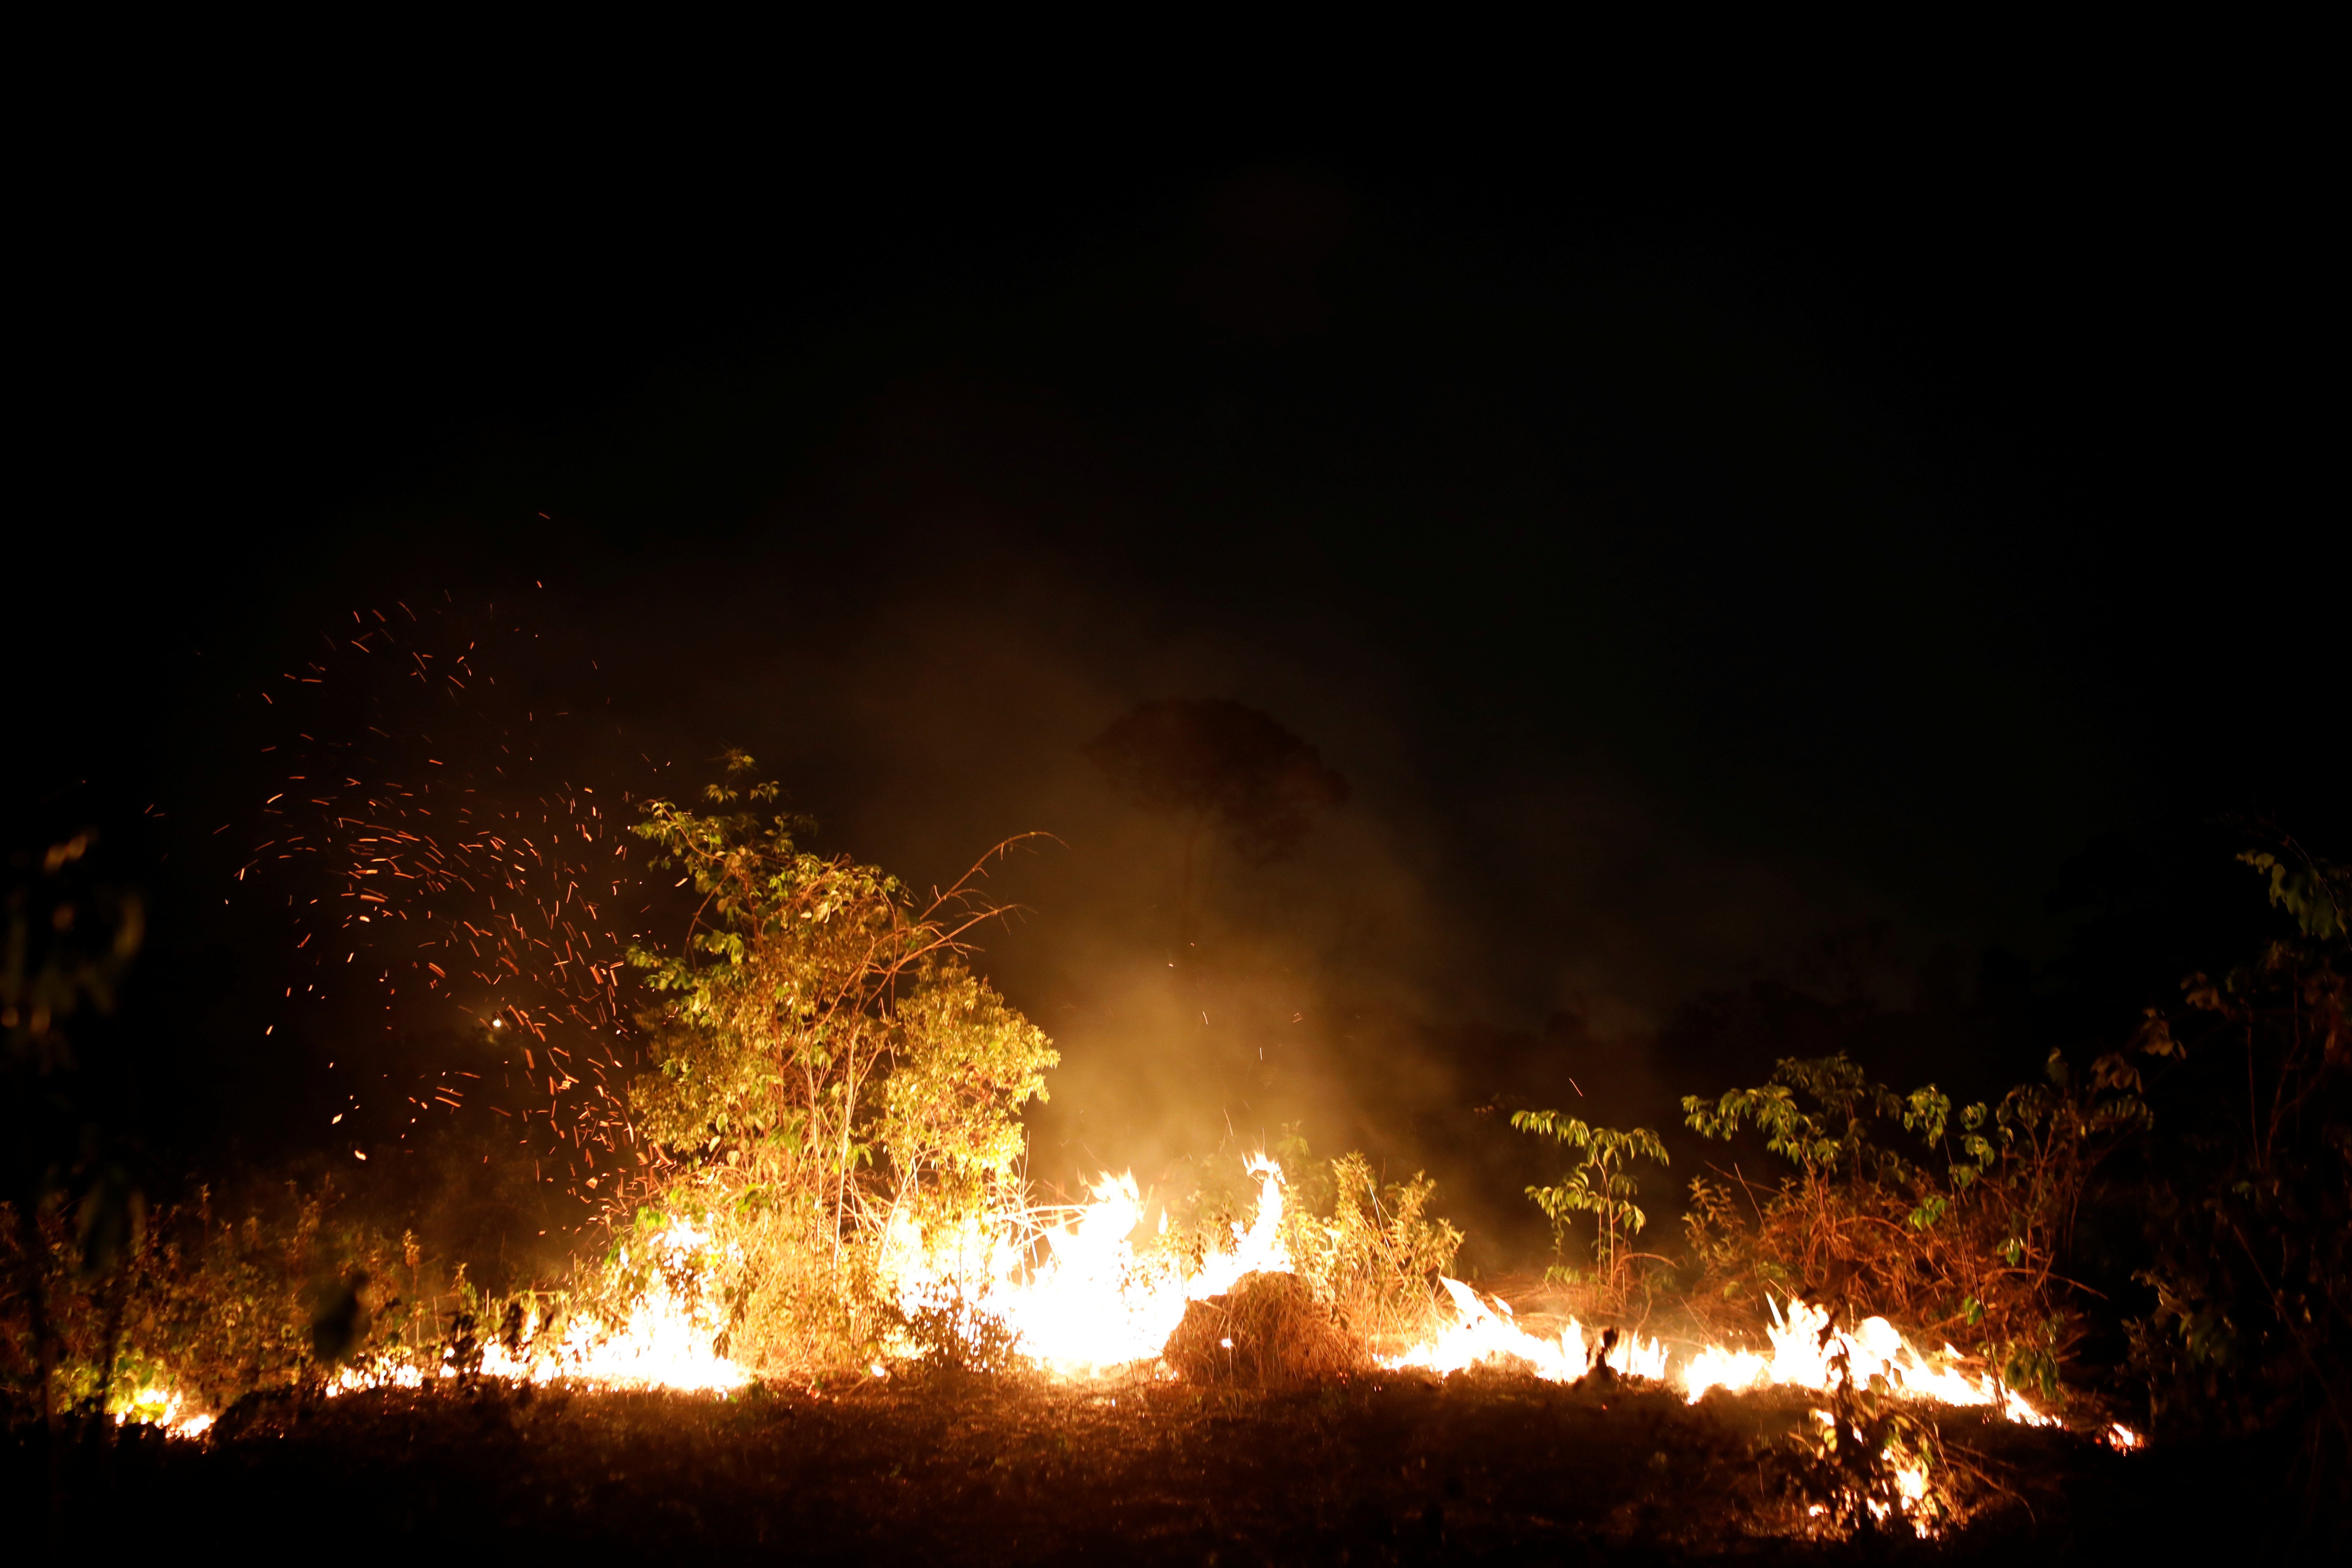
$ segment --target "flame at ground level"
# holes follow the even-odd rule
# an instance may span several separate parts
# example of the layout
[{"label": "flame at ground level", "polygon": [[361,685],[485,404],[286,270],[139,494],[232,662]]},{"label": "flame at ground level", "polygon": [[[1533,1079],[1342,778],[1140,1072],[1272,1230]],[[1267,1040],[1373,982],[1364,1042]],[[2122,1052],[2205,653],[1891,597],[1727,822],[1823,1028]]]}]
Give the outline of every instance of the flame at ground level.
[{"label": "flame at ground level", "polygon": [[1572,1383],[1601,1365],[1619,1375],[1664,1381],[1667,1375],[1667,1352],[1658,1341],[1612,1331],[1588,1348],[1583,1325],[1572,1317],[1555,1340],[1541,1339],[1518,1327],[1507,1302],[1483,1297],[1461,1281],[1442,1276],[1440,1282],[1454,1304],[1455,1321],[1433,1338],[1382,1363],[1394,1368],[1415,1367],[1448,1373],[1493,1361],[1521,1361],[1546,1381]]},{"label": "flame at ground level", "polygon": [[[514,1348],[494,1340],[482,1344],[479,1374],[539,1384],[569,1381],[604,1387],[728,1392],[748,1385],[751,1374],[716,1350],[726,1325],[712,1303],[677,1289],[672,1279],[691,1276],[704,1268],[712,1243],[707,1232],[685,1220],[672,1217],[667,1226],[639,1245],[651,1249],[650,1285],[629,1303],[626,1313],[617,1324],[574,1319],[551,1339],[537,1322],[527,1323]],[[345,1367],[328,1389],[330,1395],[363,1388],[422,1386],[426,1374],[414,1364],[376,1363]],[[615,1261],[625,1270],[631,1261],[625,1247]]]},{"label": "flame at ground level", "polygon": [[[984,1233],[978,1226],[928,1243],[904,1213],[894,1215],[883,1239],[879,1273],[908,1313],[946,1305],[1000,1324],[1015,1352],[1054,1373],[1080,1378],[1157,1361],[1190,1303],[1224,1293],[1246,1274],[1297,1272],[1282,1237],[1286,1188],[1280,1166],[1261,1157],[1249,1167],[1259,1186],[1253,1220],[1188,1268],[1164,1250],[1136,1247],[1147,1210],[1132,1174],[1103,1178],[1087,1203],[1056,1226]],[[1552,1383],[1572,1383],[1598,1369],[1679,1387],[1694,1405],[1715,1388],[1834,1391],[1843,1372],[1861,1386],[1877,1376],[1902,1396],[1990,1410],[2009,1419],[2045,1426],[2057,1423],[1997,1379],[1966,1375],[1950,1346],[1937,1358],[1923,1354],[1884,1318],[1868,1318],[1849,1333],[1808,1302],[1773,1303],[1769,1352],[1707,1344],[1677,1364],[1664,1342],[1630,1331],[1593,1335],[1575,1318],[1549,1339],[1520,1327],[1508,1305],[1455,1279],[1442,1278],[1452,1321],[1381,1366],[1449,1373],[1484,1363],[1513,1363]],[[718,1351],[726,1326],[711,1295],[678,1283],[739,1261],[704,1228],[677,1217],[639,1244],[648,1282],[618,1322],[572,1321],[552,1337],[533,1323],[515,1346],[491,1342],[480,1346],[479,1373],[534,1383],[567,1381],[604,1387],[731,1392],[751,1383],[751,1373]],[[413,1363],[345,1368],[329,1392],[375,1386],[420,1386],[431,1374]],[[147,1399],[168,1409],[167,1430],[195,1436],[210,1418],[183,1414],[176,1396],[156,1390]],[[2137,1447],[2139,1436],[2117,1426],[2105,1437],[2116,1447]]]},{"label": "flame at ground level", "polygon": [[[1168,1258],[1139,1257],[1131,1241],[1145,1215],[1132,1174],[1098,1182],[1091,1203],[1066,1226],[1044,1232],[1047,1257],[1034,1268],[1024,1268],[1028,1251],[1003,1237],[988,1241],[974,1229],[927,1250],[910,1221],[894,1215],[883,1271],[911,1306],[970,1302],[1010,1329],[1019,1352],[1051,1370],[1077,1376],[1157,1359],[1191,1302],[1223,1293],[1246,1273],[1295,1271],[1281,1237],[1286,1178],[1276,1163],[1260,1157],[1249,1166],[1260,1187],[1253,1223],[1235,1226],[1232,1249],[1212,1248],[1198,1268],[1186,1272]],[[1675,1368],[1661,1341],[1613,1331],[1593,1339],[1574,1317],[1552,1339],[1532,1334],[1517,1323],[1509,1306],[1448,1277],[1439,1280],[1453,1307],[1453,1321],[1424,1342],[1381,1363],[1448,1373],[1492,1361],[1516,1361],[1548,1381],[1572,1382],[1602,1366],[1618,1375],[1677,1384],[1694,1404],[1712,1388],[1790,1387],[1828,1392],[1838,1385],[1840,1361],[1858,1385],[1880,1375],[1897,1393],[1956,1405],[1990,1407],[2011,1419],[2041,1426],[2055,1424],[2017,1393],[1990,1377],[1972,1379],[1951,1365],[1959,1353],[1948,1346],[1942,1358],[1924,1356],[1885,1318],[1867,1318],[1852,1332],[1831,1327],[1828,1315],[1807,1302],[1773,1303],[1769,1354],[1709,1345]]]},{"label": "flame at ground level", "polygon": [[1958,1406],[1992,1407],[2009,1419],[2040,1426],[2057,1424],[2017,1393],[1990,1376],[1972,1379],[1951,1365],[1961,1353],[1948,1344],[1940,1365],[1923,1355],[1883,1317],[1866,1318],[1853,1333],[1831,1328],[1828,1314],[1804,1300],[1791,1300],[1784,1310],[1779,1302],[1769,1303],[1773,1321],[1766,1331],[1773,1350],[1769,1354],[1706,1346],[1681,1369],[1679,1380],[1692,1404],[1717,1386],[1735,1391],[1770,1386],[1831,1391],[1840,1381],[1835,1363],[1843,1357],[1854,1384],[1865,1387],[1873,1377],[1883,1377],[1895,1392]]},{"label": "flame at ground level", "polygon": [[1296,1272],[1282,1234],[1286,1181],[1278,1164],[1260,1156],[1248,1165],[1259,1189],[1252,1223],[1234,1226],[1230,1247],[1212,1245],[1197,1268],[1187,1268],[1173,1256],[1139,1254],[1132,1238],[1145,1219],[1141,1195],[1132,1173],[1103,1178],[1093,1189],[1093,1200],[1066,1225],[1042,1232],[1045,1257],[1032,1268],[1027,1238],[1011,1228],[983,1238],[975,1226],[929,1248],[904,1211],[894,1215],[885,1243],[881,1272],[910,1310],[961,1302],[985,1313],[1011,1332],[1016,1351],[1051,1371],[1069,1375],[1089,1375],[1158,1358],[1192,1302],[1224,1293],[1247,1274]]}]

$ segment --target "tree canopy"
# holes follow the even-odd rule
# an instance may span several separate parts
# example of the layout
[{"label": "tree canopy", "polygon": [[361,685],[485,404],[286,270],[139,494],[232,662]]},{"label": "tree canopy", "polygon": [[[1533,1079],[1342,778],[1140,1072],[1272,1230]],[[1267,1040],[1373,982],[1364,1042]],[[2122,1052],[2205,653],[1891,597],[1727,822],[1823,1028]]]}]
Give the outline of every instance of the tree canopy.
[{"label": "tree canopy", "polygon": [[1191,819],[1195,828],[1213,823],[1234,851],[1252,862],[1267,863],[1297,852],[1317,812],[1343,803],[1349,793],[1345,778],[1323,762],[1317,749],[1261,710],[1223,699],[1162,699],[1144,702],[1084,746],[1084,754],[1104,772],[1114,786],[1147,810]]}]

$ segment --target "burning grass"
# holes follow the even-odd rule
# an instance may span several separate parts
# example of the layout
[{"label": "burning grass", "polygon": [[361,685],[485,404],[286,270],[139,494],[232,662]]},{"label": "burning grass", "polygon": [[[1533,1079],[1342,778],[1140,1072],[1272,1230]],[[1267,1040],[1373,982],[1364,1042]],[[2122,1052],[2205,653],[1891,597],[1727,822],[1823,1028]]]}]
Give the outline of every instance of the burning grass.
[{"label": "burning grass", "polygon": [[[2053,1052],[2047,1082],[1958,1111],[1932,1086],[1898,1097],[1843,1058],[1782,1061],[1766,1085],[1685,1104],[1701,1133],[1763,1136],[1793,1170],[1775,1186],[1697,1187],[1684,1264],[1631,1253],[1643,1221],[1627,1160],[1665,1160],[1658,1140],[1534,1112],[1514,1119],[1584,1155],[1558,1185],[1529,1191],[1559,1226],[1592,1215],[1599,1268],[1580,1277],[1578,1316],[1542,1319],[1448,1277],[1462,1235],[1429,1214],[1432,1183],[1381,1184],[1361,1155],[1316,1162],[1302,1144],[1199,1170],[1189,1192],[1105,1174],[1081,1204],[1042,1205],[1020,1173],[1019,1106],[1043,1094],[1051,1043],[963,964],[962,933],[992,913],[964,885],[925,906],[877,868],[800,853],[766,785],[709,792],[721,816],[648,803],[642,832],[686,866],[709,911],[682,956],[635,952],[661,1004],[640,1017],[655,1066],[609,1105],[605,1166],[583,1184],[604,1209],[603,1234],[555,1288],[482,1291],[406,1235],[330,1221],[328,1187],[239,1223],[198,1203],[152,1215],[135,1188],[104,1173],[0,1213],[12,1307],[0,1320],[18,1497],[40,1467],[54,1526],[126,1490],[197,1521],[261,1503],[294,1536],[373,1512],[386,1451],[409,1528],[589,1547],[794,1543],[805,1554],[1037,1560],[1118,1551],[1143,1558],[1517,1556],[1619,1549],[1671,1556],[1809,1550],[1829,1541],[2050,1542],[2054,1478],[2091,1479],[2138,1438],[2060,1377],[2076,1339],[2073,1284],[2057,1271],[2095,1167],[2152,1124],[2137,1064],[2110,1052],[2078,1083]],[[2253,1355],[2210,1299],[2228,1280],[2157,1274],[2192,1370]],[[2340,976],[2273,953],[2270,970],[2301,985],[2289,1045],[2340,1045]],[[2290,1054],[2265,1161],[2327,1079]],[[2292,1347],[2326,1402],[2334,1367],[2299,1330],[2256,1367],[2283,1384]],[[2331,1428],[2314,1418],[2286,1469],[2323,1479]],[[2206,1005],[2251,1032],[2267,1017],[2207,988]],[[2138,1054],[2179,1061],[2183,1047],[2152,1023]],[[2341,1535],[2341,1522],[2304,1519],[2299,1540]],[[2299,1300],[2263,1283],[2280,1321]],[[2315,1247],[2298,1266],[2332,1290]]]},{"label": "burning grass", "polygon": [[[362,1507],[390,1450],[412,1528],[606,1548],[636,1535],[738,1546],[792,1541],[814,1557],[923,1552],[964,1562],[1084,1555],[1118,1546],[1153,1562],[1226,1552],[1305,1561],[1639,1552],[1669,1555],[1800,1552],[1853,1538],[2045,1539],[2041,1513],[2058,1478],[2104,1475],[2100,1438],[2061,1427],[1998,1381],[1912,1345],[1890,1324],[1801,1300],[1780,1305],[1756,1351],[1659,1323],[1667,1338],[1530,1311],[1447,1278],[1406,1350],[1376,1355],[1377,1335],[1429,1287],[1397,1266],[1441,1234],[1390,1201],[1386,1234],[1294,1200],[1280,1166],[1256,1159],[1246,1222],[1215,1201],[1183,1205],[1184,1223],[1155,1226],[1132,1180],[1108,1181],[1076,1212],[1042,1211],[1000,1247],[982,1233],[894,1226],[859,1267],[877,1307],[873,1360],[758,1378],[735,1360],[751,1255],[711,1206],[697,1217],[645,1213],[563,1291],[487,1296],[457,1280],[435,1295],[415,1251],[341,1297],[299,1284],[305,1264],[337,1264],[366,1237],[338,1237],[313,1202],[277,1227],[204,1223],[210,1243],[166,1281],[184,1305],[216,1301],[222,1279],[267,1279],[249,1313],[211,1311],[277,1360],[209,1352],[240,1388],[201,1443],[163,1444],[144,1406],[85,1400],[50,1450],[89,1470],[44,1483],[61,1510],[81,1491],[126,1489],[195,1517],[262,1498],[292,1536]],[[71,1275],[71,1233],[50,1225],[58,1282]],[[1386,1275],[1332,1268],[1330,1259],[1387,1256]],[[16,1451],[21,1488],[40,1446],[24,1426]],[[1350,1312],[1379,1279],[1387,1316]],[[567,1515],[594,1510],[593,1539]],[[134,1332],[125,1366],[151,1353]]]}]

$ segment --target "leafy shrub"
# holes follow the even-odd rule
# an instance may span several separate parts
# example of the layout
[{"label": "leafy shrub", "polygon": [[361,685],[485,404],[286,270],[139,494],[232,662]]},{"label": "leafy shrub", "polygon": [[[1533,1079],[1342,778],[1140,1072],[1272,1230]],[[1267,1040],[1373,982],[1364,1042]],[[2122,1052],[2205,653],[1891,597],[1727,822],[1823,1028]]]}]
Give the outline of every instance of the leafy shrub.
[{"label": "leafy shrub", "polygon": [[2079,1332],[2078,1315],[2058,1269],[2087,1179],[2103,1158],[2148,1118],[2137,1070],[2118,1052],[2100,1058],[2083,1085],[2053,1051],[2042,1083],[2012,1088],[1997,1105],[1953,1106],[1933,1085],[1898,1096],[1844,1057],[1782,1060],[1765,1085],[1683,1101],[1689,1125],[1707,1137],[1728,1139],[1747,1126],[1763,1132],[1769,1151],[1795,1168],[1772,1189],[1748,1189],[1745,1208],[1725,1183],[1696,1178],[1686,1224],[1701,1298],[1760,1305],[1759,1289],[1809,1293],[1857,1317],[1884,1315],[1916,1334],[1974,1350],[2008,1381],[2057,1396],[2059,1369]]},{"label": "leafy shrub", "polygon": [[1017,1111],[1030,1098],[1045,1099],[1044,1073],[1058,1060],[1046,1037],[963,963],[968,933],[1002,911],[975,895],[981,868],[926,902],[878,867],[821,858],[797,847],[803,820],[757,810],[778,800],[777,784],[746,783],[751,759],[731,752],[726,782],[706,789],[707,813],[651,800],[636,830],[703,900],[678,951],[632,950],[656,1000],[639,1016],[653,1067],[632,1084],[628,1107],[635,1133],[652,1146],[651,1169],[628,1194],[636,1206],[699,1215],[729,1248],[726,1318],[730,1352],[754,1368],[813,1367],[868,1359],[894,1309],[877,1285],[875,1265],[889,1214],[910,1211],[929,1232],[965,1223],[1004,1196],[1023,1146]]},{"label": "leafy shrub", "polygon": [[[842,1235],[831,1208],[814,1194],[761,1183],[756,1171],[719,1166],[696,1171],[657,1173],[623,1193],[628,1217],[608,1220],[609,1244],[597,1267],[574,1273],[572,1311],[617,1323],[658,1279],[688,1311],[700,1314],[714,1329],[714,1350],[758,1375],[804,1375],[871,1363],[898,1319],[896,1305],[877,1276],[877,1238],[861,1228]],[[678,1220],[691,1225],[706,1238],[688,1260],[652,1242]]]},{"label": "leafy shrub", "polygon": [[960,1289],[903,1315],[903,1328],[915,1351],[912,1365],[919,1373],[951,1379],[979,1375],[999,1376],[1018,1372],[1026,1364],[1019,1352],[1017,1333]]},{"label": "leafy shrub", "polygon": [[[1621,1309],[1628,1294],[1636,1260],[1630,1245],[1646,1224],[1646,1215],[1637,1205],[1639,1181],[1625,1168],[1636,1158],[1667,1164],[1668,1153],[1652,1131],[1638,1127],[1629,1130],[1593,1127],[1553,1110],[1514,1111],[1509,1123],[1517,1130],[1547,1137],[1581,1154],[1580,1162],[1555,1184],[1528,1187],[1527,1194],[1553,1224],[1555,1259],[1547,1276],[1566,1282],[1585,1281],[1596,1286],[1607,1307]],[[1591,1214],[1595,1223],[1594,1268],[1588,1279],[1566,1261],[1570,1220],[1578,1214]]]},{"label": "leafy shrub", "polygon": [[2137,1279],[2154,1293],[2154,1307],[2133,1324],[2134,1362],[2148,1386],[2158,1432],[2176,1436],[2279,1435],[2292,1442],[2294,1467],[2341,1509],[2352,1483],[2352,1024],[2347,1024],[2347,910],[2352,910],[2352,870],[2314,860],[2288,841],[2240,858],[2268,878],[2272,902],[2291,915],[2295,929],[2218,980],[2196,973],[2183,982],[2183,1008],[2148,1011],[2142,1047],[2166,1060],[2152,1091],[2161,1113],[2131,1194],[2143,1213],[2149,1256]]}]

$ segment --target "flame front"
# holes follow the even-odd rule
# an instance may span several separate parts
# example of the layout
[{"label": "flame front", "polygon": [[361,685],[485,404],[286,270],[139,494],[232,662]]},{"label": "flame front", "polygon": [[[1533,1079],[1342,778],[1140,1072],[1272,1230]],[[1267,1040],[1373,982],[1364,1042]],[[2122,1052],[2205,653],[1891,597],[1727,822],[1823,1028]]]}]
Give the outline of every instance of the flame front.
[{"label": "flame front", "polygon": [[[1057,1375],[1085,1378],[1157,1361],[1190,1303],[1227,1292],[1246,1274],[1297,1272],[1282,1235],[1286,1188],[1280,1166],[1261,1156],[1248,1167],[1259,1188],[1252,1220],[1189,1269],[1166,1248],[1136,1246],[1148,1212],[1133,1175],[1104,1176],[1085,1204],[1053,1225],[1036,1226],[1024,1216],[927,1238],[904,1210],[892,1216],[883,1238],[880,1273],[907,1311],[952,1305],[1001,1324],[1016,1352]],[[1990,1410],[2026,1425],[2057,1423],[1992,1376],[1972,1378],[1957,1368],[1958,1351],[1925,1356],[1884,1318],[1867,1318],[1849,1333],[1805,1300],[1772,1304],[1769,1352],[1707,1344],[1675,1367],[1664,1343],[1634,1331],[1596,1337],[1574,1318],[1549,1339],[1521,1327],[1508,1305],[1452,1278],[1441,1278],[1452,1321],[1381,1366],[1450,1373],[1486,1363],[1513,1363],[1552,1383],[1572,1383],[1603,1366],[1620,1376],[1678,1386],[1694,1405],[1717,1387],[1737,1392],[1769,1387],[1831,1393],[1845,1373],[1860,1385],[1877,1376],[1903,1396]],[[481,1374],[541,1384],[562,1380],[608,1387],[729,1392],[751,1383],[751,1373],[718,1350],[726,1328],[719,1312],[698,1290],[677,1286],[739,1261],[705,1229],[675,1216],[646,1240],[648,1285],[616,1323],[572,1320],[554,1337],[532,1322],[517,1348],[486,1342],[478,1369]],[[422,1385],[429,1376],[410,1363],[346,1367],[330,1390]],[[177,1395],[159,1388],[141,1396],[141,1409],[178,1435],[200,1436],[210,1418],[183,1414]],[[2137,1447],[2138,1435],[2116,1426],[2105,1436],[2116,1448]]]},{"label": "flame front", "polygon": [[[671,1283],[672,1277],[697,1274],[708,1265],[715,1249],[708,1234],[686,1220],[672,1217],[666,1228],[646,1238],[656,1266],[647,1289],[629,1302],[625,1316],[616,1324],[574,1319],[552,1342],[541,1331],[543,1322],[529,1322],[516,1350],[493,1341],[482,1346],[480,1374],[537,1384],[571,1380],[603,1387],[728,1392],[748,1384],[751,1374],[715,1349],[725,1328],[719,1315],[709,1304],[684,1297]],[[331,1395],[366,1388],[423,1386],[426,1375],[413,1363],[381,1362],[344,1367],[327,1389]],[[630,1257],[625,1247],[616,1261],[626,1268]]]},{"label": "flame front", "polygon": [[1736,1392],[1770,1385],[1828,1392],[1840,1381],[1832,1363],[1842,1354],[1855,1384],[1867,1384],[1872,1376],[1883,1376],[1897,1392],[1957,1406],[1991,1406],[2010,1419],[2034,1426],[2057,1425],[2016,1392],[1990,1376],[1973,1380],[1949,1364],[1960,1352],[1947,1344],[1944,1365],[1935,1365],[1883,1317],[1866,1318],[1853,1332],[1830,1329],[1828,1314],[1804,1300],[1791,1300],[1785,1309],[1771,1302],[1772,1323],[1766,1330],[1772,1354],[1706,1347],[1683,1369],[1681,1380],[1689,1402],[1695,1404],[1717,1386]]},{"label": "flame front", "polygon": [[1663,1344],[1631,1333],[1607,1342],[1605,1354],[1586,1345],[1584,1326],[1572,1317],[1556,1340],[1539,1339],[1518,1327],[1507,1302],[1483,1300],[1475,1291],[1459,1280],[1441,1276],[1441,1283],[1454,1302],[1456,1321],[1433,1338],[1382,1363],[1394,1368],[1414,1367],[1448,1374],[1487,1361],[1515,1360],[1526,1363],[1542,1379],[1559,1383],[1574,1382],[1601,1363],[1621,1375],[1664,1381],[1667,1372],[1667,1355]]},{"label": "flame front", "polygon": [[[1223,1293],[1251,1271],[1295,1272],[1281,1236],[1286,1183],[1278,1164],[1260,1157],[1250,1165],[1260,1189],[1253,1223],[1188,1274],[1167,1258],[1139,1254],[1132,1240],[1144,1221],[1144,1205],[1132,1174],[1104,1178],[1075,1217],[1041,1234],[1045,1260],[1026,1268],[1029,1250],[1005,1235],[984,1238],[974,1226],[926,1249],[911,1219],[894,1216],[884,1268],[909,1308],[968,1302],[1004,1324],[1021,1353],[1053,1372],[1081,1377],[1156,1359],[1191,1302]],[[1572,1383],[1601,1365],[1621,1376],[1679,1385],[1694,1405],[1712,1389],[1795,1388],[1827,1394],[1839,1384],[1839,1358],[1857,1384],[1881,1375],[1897,1394],[1963,1407],[1990,1407],[2009,1419],[2042,1426],[2057,1423],[1992,1376],[1971,1378],[1951,1364],[1959,1353],[1948,1346],[1941,1359],[1925,1356],[1883,1317],[1866,1319],[1852,1332],[1830,1328],[1827,1314],[1803,1300],[1772,1304],[1769,1353],[1708,1344],[1675,1369],[1665,1344],[1635,1332],[1595,1337],[1574,1317],[1552,1338],[1533,1334],[1517,1323],[1509,1305],[1441,1276],[1454,1320],[1426,1340],[1380,1364],[1450,1373],[1489,1362],[1517,1362],[1549,1382]]]},{"label": "flame front", "polygon": [[627,1317],[616,1327],[575,1322],[552,1352],[541,1356],[532,1346],[517,1358],[497,1344],[485,1348],[483,1373],[544,1382],[561,1378],[619,1387],[658,1387],[694,1391],[731,1391],[751,1382],[749,1373],[714,1349],[725,1324],[710,1304],[686,1300],[669,1284],[671,1275],[696,1268],[713,1248],[709,1235],[688,1222],[673,1218],[668,1227],[648,1241],[669,1267],[656,1272],[651,1288],[630,1303]]},{"label": "flame front", "polygon": [[895,1282],[902,1303],[911,1309],[971,1301],[1004,1325],[1020,1352],[1049,1370],[1067,1375],[1090,1375],[1156,1358],[1181,1321],[1188,1303],[1223,1293],[1250,1272],[1295,1272],[1281,1230],[1285,1204],[1285,1179],[1278,1164],[1260,1156],[1248,1166],[1260,1189],[1251,1226],[1236,1228],[1231,1250],[1212,1247],[1198,1268],[1187,1273],[1171,1257],[1139,1255],[1132,1239],[1145,1218],[1141,1195],[1132,1173],[1103,1178],[1077,1215],[1036,1237],[1046,1256],[1031,1268],[1026,1237],[1008,1226],[984,1241],[974,1226],[928,1250],[904,1211],[894,1215],[885,1244],[884,1277]]}]

